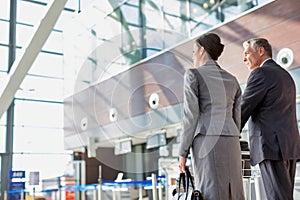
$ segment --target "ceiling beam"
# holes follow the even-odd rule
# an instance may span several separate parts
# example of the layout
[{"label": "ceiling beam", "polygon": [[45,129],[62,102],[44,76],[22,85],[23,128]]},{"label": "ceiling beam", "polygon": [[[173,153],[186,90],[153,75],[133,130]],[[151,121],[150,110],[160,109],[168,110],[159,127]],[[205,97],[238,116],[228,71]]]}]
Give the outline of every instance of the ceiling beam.
[{"label": "ceiling beam", "polygon": [[30,69],[32,65],[52,31],[60,15],[64,8],[65,4],[67,0],[54,0],[52,4],[48,5],[47,12],[45,16],[41,21],[39,26],[36,31],[28,46],[25,50],[23,54],[20,59],[16,59],[8,75],[7,81],[3,91],[2,92],[0,98],[0,119],[7,110],[15,96],[16,92],[19,88],[26,75]]}]

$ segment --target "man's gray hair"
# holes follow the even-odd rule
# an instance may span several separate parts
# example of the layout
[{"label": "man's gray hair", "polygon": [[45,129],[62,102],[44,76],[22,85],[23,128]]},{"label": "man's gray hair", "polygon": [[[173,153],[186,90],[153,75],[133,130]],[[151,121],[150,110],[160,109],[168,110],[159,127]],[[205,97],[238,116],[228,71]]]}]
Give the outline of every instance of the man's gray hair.
[{"label": "man's gray hair", "polygon": [[250,45],[253,49],[253,50],[257,51],[260,47],[263,47],[265,50],[267,55],[272,58],[272,48],[267,39],[263,38],[253,38],[248,40],[243,43],[243,47],[245,48]]}]

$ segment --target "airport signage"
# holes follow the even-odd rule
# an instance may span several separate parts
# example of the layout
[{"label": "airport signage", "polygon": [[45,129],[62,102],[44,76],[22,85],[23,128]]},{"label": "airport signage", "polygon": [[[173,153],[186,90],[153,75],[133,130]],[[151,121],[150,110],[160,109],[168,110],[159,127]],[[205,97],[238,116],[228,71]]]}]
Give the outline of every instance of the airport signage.
[{"label": "airport signage", "polygon": [[9,178],[11,179],[16,178],[25,178],[25,171],[21,171],[21,170],[16,171],[10,170],[9,174]]},{"label": "airport signage", "polygon": [[[25,182],[9,182],[9,186],[8,199],[11,200],[20,200],[21,198],[21,193],[24,192],[22,193],[24,194],[25,185]],[[25,196],[23,195],[23,197]]]},{"label": "airport signage", "polygon": [[35,172],[30,172],[29,177],[29,185],[39,185],[39,172],[37,171]]}]

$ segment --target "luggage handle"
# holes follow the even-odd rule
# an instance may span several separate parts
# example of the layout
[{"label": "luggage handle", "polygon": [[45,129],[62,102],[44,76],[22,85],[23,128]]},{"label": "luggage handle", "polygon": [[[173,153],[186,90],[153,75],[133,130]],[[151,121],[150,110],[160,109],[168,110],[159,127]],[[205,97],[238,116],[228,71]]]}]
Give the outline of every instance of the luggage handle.
[{"label": "luggage handle", "polygon": [[[180,193],[181,180],[183,181],[182,183],[184,190],[185,193],[186,191],[186,195],[185,200],[187,200],[189,188],[189,182],[191,182],[192,189],[194,192],[195,188],[194,190],[194,185],[192,177],[190,172],[187,166],[185,169],[185,173],[180,173],[179,182],[178,192]],[[178,200],[179,200],[179,196],[178,195]]]}]

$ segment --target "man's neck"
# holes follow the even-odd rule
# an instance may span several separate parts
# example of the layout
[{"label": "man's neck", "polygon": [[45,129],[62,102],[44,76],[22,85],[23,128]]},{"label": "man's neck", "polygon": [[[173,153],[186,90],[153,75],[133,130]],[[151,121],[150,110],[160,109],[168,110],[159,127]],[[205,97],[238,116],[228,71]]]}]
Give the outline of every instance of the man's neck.
[{"label": "man's neck", "polygon": [[260,65],[260,67],[267,61],[271,59],[272,58],[268,57],[262,61]]}]

